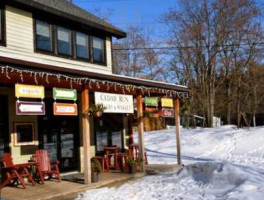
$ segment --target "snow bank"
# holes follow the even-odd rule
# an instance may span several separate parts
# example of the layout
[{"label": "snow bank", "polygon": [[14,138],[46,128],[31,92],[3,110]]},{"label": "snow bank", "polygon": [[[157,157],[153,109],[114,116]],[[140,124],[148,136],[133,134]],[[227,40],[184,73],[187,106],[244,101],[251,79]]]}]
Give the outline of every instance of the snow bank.
[{"label": "snow bank", "polygon": [[[192,129],[188,130],[182,129],[181,136],[183,163],[186,165],[180,173],[170,173],[154,176],[146,177],[136,181],[129,182],[117,188],[105,188],[88,191],[79,195],[76,200],[166,200],[258,200],[264,200],[264,127],[253,128],[249,129],[238,129],[234,126],[223,126],[211,129]],[[171,129],[170,130],[150,132],[145,134],[145,140],[148,157],[150,163],[176,163],[176,149],[175,130]]]}]

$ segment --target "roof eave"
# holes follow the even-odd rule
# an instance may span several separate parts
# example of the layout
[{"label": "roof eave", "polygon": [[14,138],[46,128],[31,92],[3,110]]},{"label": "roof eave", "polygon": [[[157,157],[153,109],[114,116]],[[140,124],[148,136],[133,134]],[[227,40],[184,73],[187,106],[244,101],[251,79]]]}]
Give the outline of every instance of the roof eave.
[{"label": "roof eave", "polygon": [[64,18],[67,19],[78,22],[85,25],[90,26],[97,29],[104,31],[109,34],[110,34],[118,39],[124,38],[127,36],[126,32],[122,31],[121,30],[112,28],[99,24],[88,19],[83,19],[81,18],[58,10],[44,5],[36,2],[31,1],[19,0],[5,0],[5,2],[14,6],[15,6],[14,3],[18,3],[25,6],[35,9],[41,10],[51,14],[59,16]]}]

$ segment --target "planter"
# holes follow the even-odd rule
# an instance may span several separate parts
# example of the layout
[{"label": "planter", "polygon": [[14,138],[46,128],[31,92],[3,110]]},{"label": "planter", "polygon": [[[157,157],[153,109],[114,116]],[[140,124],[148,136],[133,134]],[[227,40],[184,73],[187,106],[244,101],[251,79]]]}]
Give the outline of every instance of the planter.
[{"label": "planter", "polygon": [[99,176],[98,172],[92,172],[92,178],[91,176],[92,182],[93,183],[95,183],[99,181]]},{"label": "planter", "polygon": [[93,117],[94,117],[98,118],[102,116],[103,112],[101,111],[95,111],[97,112],[93,112]]},{"label": "planter", "polygon": [[135,174],[137,171],[137,166],[135,165],[131,165],[133,166],[129,166],[129,173],[131,174]]}]

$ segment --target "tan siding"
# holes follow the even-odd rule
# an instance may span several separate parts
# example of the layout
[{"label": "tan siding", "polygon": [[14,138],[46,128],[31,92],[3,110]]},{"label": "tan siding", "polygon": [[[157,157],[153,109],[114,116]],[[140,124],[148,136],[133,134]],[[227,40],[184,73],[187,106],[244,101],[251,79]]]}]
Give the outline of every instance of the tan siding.
[{"label": "tan siding", "polygon": [[34,62],[61,67],[81,70],[88,71],[104,73],[112,73],[111,48],[111,43],[110,38],[107,38],[106,45],[107,63],[107,67],[99,65],[66,59],[54,56],[44,55],[45,54],[34,53],[34,44],[33,23],[32,14],[12,7],[6,6],[6,23],[7,43],[7,47],[0,47],[0,56],[19,59],[27,61]]}]

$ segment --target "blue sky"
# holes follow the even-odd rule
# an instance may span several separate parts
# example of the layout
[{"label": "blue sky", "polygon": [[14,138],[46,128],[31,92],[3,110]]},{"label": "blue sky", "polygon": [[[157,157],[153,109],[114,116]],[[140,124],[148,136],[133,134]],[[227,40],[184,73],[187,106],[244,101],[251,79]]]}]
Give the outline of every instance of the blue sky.
[{"label": "blue sky", "polygon": [[[103,12],[108,12],[108,10],[112,10],[112,14],[110,15],[109,22],[116,26],[125,30],[127,26],[132,25],[140,25],[145,27],[151,31],[153,31],[160,35],[163,29],[165,29],[164,25],[158,22],[160,16],[166,12],[171,7],[176,5],[177,0],[74,0],[74,3],[83,8],[90,11],[94,11],[97,8],[101,8]],[[158,30],[161,32],[157,33],[157,31]]]}]

